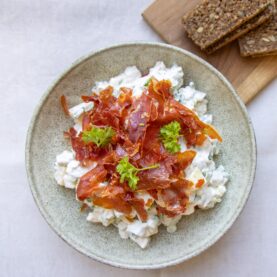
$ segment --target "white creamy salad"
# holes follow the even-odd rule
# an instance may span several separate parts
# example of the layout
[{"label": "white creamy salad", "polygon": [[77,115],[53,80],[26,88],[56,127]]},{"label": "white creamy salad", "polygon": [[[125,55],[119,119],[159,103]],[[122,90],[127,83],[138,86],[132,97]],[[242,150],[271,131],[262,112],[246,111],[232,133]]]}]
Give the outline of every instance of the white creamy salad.
[{"label": "white creamy salad", "polygon": [[[130,239],[138,244],[141,248],[145,248],[149,243],[152,235],[157,234],[160,226],[164,225],[168,232],[173,234],[177,229],[177,223],[181,220],[182,216],[187,216],[194,213],[196,207],[203,209],[209,209],[214,207],[217,203],[221,202],[226,190],[226,184],[228,181],[228,174],[222,165],[216,165],[213,158],[219,153],[218,140],[207,137],[202,146],[189,147],[189,150],[194,150],[196,155],[192,162],[185,170],[186,179],[194,184],[186,192],[189,202],[185,212],[174,217],[170,217],[166,215],[158,215],[156,207],[154,204],[154,199],[150,194],[143,192],[135,192],[136,197],[144,200],[146,212],[148,216],[147,221],[142,222],[134,209],[128,217],[114,209],[108,209],[95,205],[91,201],[83,200],[89,207],[89,212],[87,216],[88,221],[94,223],[100,223],[104,226],[114,225],[118,230],[119,234],[122,239]],[[208,103],[205,93],[197,90],[193,82],[185,86],[183,82],[184,73],[182,67],[175,64],[171,67],[167,68],[163,62],[158,62],[149,71],[148,75],[143,76],[136,66],[127,67],[124,72],[117,76],[111,78],[110,80],[97,82],[91,91],[98,93],[109,86],[114,88],[113,95],[118,98],[121,86],[133,89],[133,97],[139,97],[145,89],[145,85],[152,76],[159,81],[165,79],[171,81],[174,98],[182,104],[196,113],[201,120],[207,124],[211,124],[213,119],[211,115],[207,113],[207,107]],[[76,154],[73,149],[67,149],[56,156],[54,178],[59,185],[69,189],[77,189],[80,178],[85,174],[97,166],[97,161],[86,167],[82,166],[80,162],[76,159]],[[69,109],[69,113],[75,123],[74,128],[79,134],[82,130],[82,117],[84,113],[92,110],[94,106],[93,102],[82,103]],[[183,138],[180,138],[181,152],[188,149]],[[109,184],[102,181],[101,186],[105,187]],[[198,187],[199,180],[204,180],[202,185]]]}]

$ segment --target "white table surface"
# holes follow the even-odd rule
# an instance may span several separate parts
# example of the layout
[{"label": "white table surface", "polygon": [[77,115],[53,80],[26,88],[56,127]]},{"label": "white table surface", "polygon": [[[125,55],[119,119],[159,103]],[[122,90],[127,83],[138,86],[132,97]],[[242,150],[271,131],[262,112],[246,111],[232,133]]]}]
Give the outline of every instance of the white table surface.
[{"label": "white table surface", "polygon": [[0,137],[0,228],[0,276],[18,276],[22,277],[41,276],[119,276],[123,277],[150,276],[214,276],[252,276],[277,276],[277,158],[277,81],[272,82],[248,107],[256,133],[258,148],[258,161],[256,179],[250,198],[241,216],[227,234],[211,248],[199,256],[183,264],[163,270],[141,271],[118,269],[96,262],[80,254],[63,242],[50,228],[40,214],[33,200],[26,178],[24,162],[24,147],[27,128],[33,111],[42,94],[56,77],[77,58],[96,49],[120,42],[137,40],[161,41],[142,19],[141,12],[150,4],[149,0],[82,0],[77,1],[63,0],[0,0],[0,7],[0,124],[1,128]]}]

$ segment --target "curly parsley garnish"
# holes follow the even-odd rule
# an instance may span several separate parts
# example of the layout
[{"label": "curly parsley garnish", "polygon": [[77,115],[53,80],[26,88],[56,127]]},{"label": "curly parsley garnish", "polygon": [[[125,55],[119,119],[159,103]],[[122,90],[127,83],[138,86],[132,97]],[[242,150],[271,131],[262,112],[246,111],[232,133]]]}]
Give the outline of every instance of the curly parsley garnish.
[{"label": "curly parsley garnish", "polygon": [[181,127],[179,122],[175,121],[174,121],[170,123],[166,125],[165,125],[160,129],[160,133],[163,144],[166,150],[171,153],[175,153],[180,151],[181,149],[181,147],[178,141],[180,134]]},{"label": "curly parsley garnish", "polygon": [[136,174],[140,171],[152,169],[156,168],[160,166],[159,164],[155,164],[151,166],[143,168],[137,168],[130,163],[128,157],[123,157],[125,158],[122,158],[116,168],[117,172],[120,174],[120,183],[122,183],[125,181],[127,181],[129,186],[132,190],[135,190],[137,188],[137,184],[139,180],[139,178]]},{"label": "curly parsley garnish", "polygon": [[150,77],[146,82],[144,85],[146,87],[148,87],[150,83],[152,78]]},{"label": "curly parsley garnish", "polygon": [[85,143],[89,143],[91,142],[95,144],[99,147],[104,147],[108,145],[111,141],[112,137],[115,135],[115,131],[110,127],[106,127],[102,128],[98,127],[92,127],[92,129],[87,131],[84,131],[82,134],[82,139]]}]

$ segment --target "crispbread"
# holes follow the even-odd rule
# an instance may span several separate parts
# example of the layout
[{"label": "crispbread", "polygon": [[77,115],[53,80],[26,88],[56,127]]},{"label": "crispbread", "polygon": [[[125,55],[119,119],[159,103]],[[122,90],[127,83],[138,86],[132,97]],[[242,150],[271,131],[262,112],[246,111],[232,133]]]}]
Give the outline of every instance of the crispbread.
[{"label": "crispbread", "polygon": [[254,17],[250,20],[239,27],[232,32],[228,34],[221,39],[215,43],[204,49],[206,53],[210,54],[230,43],[240,37],[264,23],[268,21],[272,18],[273,14],[273,6],[269,5],[265,10]]},{"label": "crispbread", "polygon": [[277,55],[277,14],[276,10],[277,4],[277,0],[275,2],[275,13],[273,17],[269,22],[250,32],[244,36],[239,39],[239,43],[241,55],[245,57],[247,56],[260,57],[270,55]]},{"label": "crispbread", "polygon": [[265,10],[270,3],[270,0],[205,0],[196,7],[196,8],[187,15],[183,17],[183,24],[188,35],[202,50],[214,44],[246,22]]}]

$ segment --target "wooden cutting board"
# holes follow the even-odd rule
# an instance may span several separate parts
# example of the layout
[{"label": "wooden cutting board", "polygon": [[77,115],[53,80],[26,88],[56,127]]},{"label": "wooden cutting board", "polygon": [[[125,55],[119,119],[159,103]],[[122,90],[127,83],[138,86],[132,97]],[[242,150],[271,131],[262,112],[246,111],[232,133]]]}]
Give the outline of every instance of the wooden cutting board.
[{"label": "wooden cutting board", "polygon": [[237,42],[232,43],[231,45],[227,46],[213,54],[208,56],[199,50],[186,35],[182,26],[181,20],[182,16],[192,9],[197,4],[202,0],[157,0],[145,10],[142,15],[147,22],[166,42],[186,49],[200,56],[212,64],[228,78],[233,85],[244,102],[247,103],[260,91],[275,78],[277,77],[277,56],[270,56],[263,58],[243,58],[240,56]]}]

